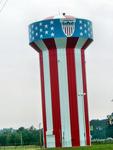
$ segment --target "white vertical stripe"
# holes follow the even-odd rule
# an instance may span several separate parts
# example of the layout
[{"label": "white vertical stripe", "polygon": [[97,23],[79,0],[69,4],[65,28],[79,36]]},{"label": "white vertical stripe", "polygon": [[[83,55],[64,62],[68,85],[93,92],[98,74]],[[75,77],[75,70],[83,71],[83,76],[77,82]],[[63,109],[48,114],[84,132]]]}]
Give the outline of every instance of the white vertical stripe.
[{"label": "white vertical stripe", "polygon": [[46,104],[46,108],[47,122],[47,131],[50,130],[54,129],[53,128],[52,115],[52,108],[51,99],[51,95],[50,80],[49,65],[48,51],[47,50],[42,52],[43,56],[43,63],[44,67],[43,65],[44,69],[44,76],[45,90],[45,94]]},{"label": "white vertical stripe", "polygon": [[46,134],[47,140],[47,147],[55,147],[55,139],[53,135],[53,124],[52,115],[52,111],[51,96],[51,91],[50,80],[50,76],[49,61],[48,50],[42,52],[43,54],[43,58],[44,72],[44,76],[45,90],[45,94],[46,106],[46,110],[47,126],[47,130]]},{"label": "white vertical stripe", "polygon": [[78,111],[79,125],[80,141],[80,145],[83,146],[87,145],[86,144],[86,131],[85,120],[84,103],[84,99],[83,86],[82,71],[81,55],[81,49],[82,45],[86,42],[85,41],[84,39],[79,39],[76,46],[75,53],[75,57],[76,73],[76,78],[77,82],[76,80],[77,86],[77,93],[78,107]]},{"label": "white vertical stripe", "polygon": [[44,41],[39,41],[41,42],[37,42],[37,45],[42,51],[43,49],[42,53],[43,57],[43,61],[44,75],[44,80],[45,94],[45,98],[46,110],[46,114],[47,130],[46,135],[47,143],[47,147],[55,147],[55,138],[53,134],[53,123],[52,114],[52,110],[51,95],[51,91],[50,80],[50,76],[49,61],[49,53],[47,49],[47,48],[43,42]]},{"label": "white vertical stripe", "polygon": [[42,51],[47,50],[47,47],[46,46],[42,40],[39,41],[34,43],[36,43],[36,44]]},{"label": "white vertical stripe", "polygon": [[55,40],[57,49],[58,69],[59,84],[60,98],[60,104],[61,120],[62,136],[62,147],[70,147],[72,146],[71,139],[71,135],[70,122],[70,118],[69,103],[68,86],[67,71],[66,54],[66,39],[57,39]]}]

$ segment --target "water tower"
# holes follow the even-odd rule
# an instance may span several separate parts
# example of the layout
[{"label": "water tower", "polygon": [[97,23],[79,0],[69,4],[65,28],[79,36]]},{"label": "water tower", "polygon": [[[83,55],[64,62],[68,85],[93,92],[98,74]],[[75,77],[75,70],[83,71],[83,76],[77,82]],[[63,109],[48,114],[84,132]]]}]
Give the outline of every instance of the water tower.
[{"label": "water tower", "polygon": [[59,17],[50,17],[44,20],[40,21],[34,23],[29,26],[29,35],[30,45],[39,53],[40,67],[41,84],[42,98],[43,124],[44,134],[44,143],[45,147],[64,147],[81,146],[90,145],[90,134],[88,113],[88,109],[87,90],[86,81],[85,58],[85,50],[88,46],[93,40],[92,25],[91,21],[85,19],[81,19],[70,16],[64,14]]}]

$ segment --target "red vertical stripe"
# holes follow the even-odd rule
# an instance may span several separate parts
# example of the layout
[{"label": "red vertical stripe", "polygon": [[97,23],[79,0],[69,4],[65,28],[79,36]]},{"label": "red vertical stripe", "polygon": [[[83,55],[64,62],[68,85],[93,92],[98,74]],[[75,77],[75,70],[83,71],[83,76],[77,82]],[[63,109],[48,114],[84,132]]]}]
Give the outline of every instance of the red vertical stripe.
[{"label": "red vertical stripe", "polygon": [[58,73],[57,55],[57,51],[56,46],[54,40],[55,39],[46,39],[48,40],[44,40],[44,42],[47,47],[49,51],[49,60],[50,70],[50,74],[51,90],[52,105],[52,109],[53,123],[53,128],[55,136],[56,147],[61,147],[61,132],[62,134],[61,127],[61,123],[60,108],[60,101],[59,88]]},{"label": "red vertical stripe", "polygon": [[86,49],[93,40],[92,39],[88,39],[83,46],[82,49]]},{"label": "red vertical stripe", "polygon": [[67,60],[67,67],[68,83],[69,97],[70,113],[71,130],[72,144],[72,146],[80,146],[79,128],[78,113],[77,95],[76,79],[75,62],[74,51],[76,44],[78,40],[78,38],[67,38],[66,54]]},{"label": "red vertical stripe", "polygon": [[45,147],[47,147],[46,138],[47,125],[46,124],[46,112],[45,99],[45,93],[44,80],[44,74],[43,63],[43,59],[42,52],[41,50],[39,54],[40,66],[40,73],[41,81],[41,85],[42,99],[42,111],[43,121],[44,135],[44,143]]},{"label": "red vertical stripe", "polygon": [[38,52],[40,52],[40,50],[35,43],[36,42],[32,42],[31,44],[30,42],[31,47],[33,48]]},{"label": "red vertical stripe", "polygon": [[83,85],[83,92],[87,94],[85,95],[84,96],[84,105],[85,117],[86,131],[86,144],[89,145],[90,145],[90,133],[89,120],[88,111],[88,107],[87,92],[86,77],[85,61],[85,59],[84,51],[82,48],[81,53],[82,67],[82,71]]}]

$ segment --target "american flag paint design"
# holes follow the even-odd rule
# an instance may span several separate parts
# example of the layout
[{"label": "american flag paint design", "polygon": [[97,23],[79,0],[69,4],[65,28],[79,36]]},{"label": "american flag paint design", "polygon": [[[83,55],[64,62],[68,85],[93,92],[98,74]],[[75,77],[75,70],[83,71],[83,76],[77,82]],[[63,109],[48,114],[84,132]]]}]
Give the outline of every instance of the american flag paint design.
[{"label": "american flag paint design", "polygon": [[[92,25],[89,20],[79,19],[70,20],[70,24],[73,20],[73,25],[62,24],[63,19],[50,19],[48,20],[41,21],[31,24],[29,27],[29,32],[30,44],[38,53],[39,51],[40,69],[41,82],[42,102],[43,125],[44,131],[44,143],[45,147],[64,147],[81,146],[90,145],[90,133],[89,124],[88,109],[87,88],[86,81],[85,60],[85,56],[84,51],[93,40],[92,29]],[[68,21],[68,19],[65,20]]]},{"label": "american flag paint design", "polygon": [[[70,21],[73,23],[72,25],[68,24],[66,26],[65,21],[66,21],[68,20],[60,19],[52,19],[50,20],[46,20],[38,22],[35,23],[30,25],[29,28],[29,36],[30,42],[32,42],[38,40],[49,38],[55,38],[53,37],[57,38],[69,36],[76,37],[90,38],[93,39],[92,27],[92,23],[89,21],[81,19],[74,19]],[[77,30],[74,29],[76,28]],[[64,32],[62,31],[64,30]],[[72,34],[73,32],[73,36]],[[63,30],[62,29],[63,27]]]}]

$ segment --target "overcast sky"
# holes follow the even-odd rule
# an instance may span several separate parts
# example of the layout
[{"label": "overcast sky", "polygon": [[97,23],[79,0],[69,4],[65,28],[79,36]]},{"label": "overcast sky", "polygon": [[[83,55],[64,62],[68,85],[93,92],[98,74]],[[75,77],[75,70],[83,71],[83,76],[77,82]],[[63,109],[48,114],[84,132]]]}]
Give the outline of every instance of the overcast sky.
[{"label": "overcast sky", "polygon": [[[94,37],[94,41],[89,47],[86,51],[87,79],[88,95],[89,107],[89,115],[91,120],[97,118],[99,119],[104,118],[113,111],[113,104],[110,99],[113,99],[113,0],[9,0],[3,10],[0,14],[0,128],[9,127],[17,128],[21,126],[28,127],[32,125],[38,127],[39,123],[42,122],[41,107],[41,98],[40,81],[39,62],[38,55],[28,44],[28,25],[35,21],[41,20],[49,16],[54,15],[58,15],[59,12],[65,12],[78,18],[87,18],[93,21],[93,25]],[[3,3],[1,3],[0,8],[2,7]]]}]

